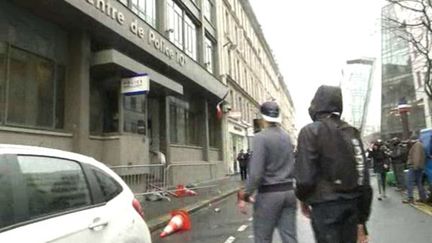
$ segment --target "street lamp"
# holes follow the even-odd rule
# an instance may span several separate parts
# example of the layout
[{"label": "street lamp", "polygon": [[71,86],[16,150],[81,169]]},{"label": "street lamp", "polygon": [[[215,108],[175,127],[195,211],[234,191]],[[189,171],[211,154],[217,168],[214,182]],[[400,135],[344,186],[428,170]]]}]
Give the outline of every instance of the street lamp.
[{"label": "street lamp", "polygon": [[400,116],[402,127],[402,131],[403,131],[402,135],[402,139],[408,139],[410,134],[409,127],[408,115],[410,110],[411,110],[411,105],[407,104],[405,97],[404,97],[400,99],[398,103],[397,110]]}]

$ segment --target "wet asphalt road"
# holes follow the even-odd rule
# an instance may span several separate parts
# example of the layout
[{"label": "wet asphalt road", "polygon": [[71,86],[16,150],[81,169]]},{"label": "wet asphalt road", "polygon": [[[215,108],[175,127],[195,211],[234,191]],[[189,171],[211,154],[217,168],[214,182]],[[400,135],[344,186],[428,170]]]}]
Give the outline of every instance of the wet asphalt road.
[{"label": "wet asphalt road", "polygon": [[[211,243],[222,243],[229,242],[229,238],[235,238],[234,243],[246,243],[253,242],[253,237],[251,217],[251,207],[249,207],[250,214],[244,215],[239,212],[236,207],[236,195],[232,195],[226,199],[203,209],[191,215],[192,225],[192,230],[190,231],[178,233],[167,237],[164,239],[160,239],[158,235],[160,231],[156,232],[152,236],[154,243],[179,243],[188,242]],[[299,233],[300,242],[313,242],[312,234],[307,220],[300,215],[298,219],[299,224],[298,235]],[[274,242],[280,242],[278,235],[275,232]],[[220,213],[215,211],[216,207],[220,209]]]},{"label": "wet asphalt road", "polygon": [[[184,243],[188,242],[211,243],[227,243],[231,242],[240,243],[253,242],[253,234],[251,226],[251,214],[247,215],[242,214],[235,208],[236,196],[234,195],[224,200],[203,209],[191,215],[192,225],[192,230],[185,232],[176,233],[161,240],[158,235],[160,231],[155,232],[152,236],[154,243]],[[389,188],[387,198],[380,202],[374,198],[372,215],[368,225],[371,236],[370,243],[432,243],[432,217],[419,211],[412,207],[401,203],[402,196],[395,192],[393,188]],[[300,243],[314,243],[313,236],[310,226],[309,220],[298,214],[298,239]],[[273,242],[281,242],[276,231]],[[215,208],[220,208],[220,212],[215,212]],[[228,239],[234,239],[232,242]]]}]

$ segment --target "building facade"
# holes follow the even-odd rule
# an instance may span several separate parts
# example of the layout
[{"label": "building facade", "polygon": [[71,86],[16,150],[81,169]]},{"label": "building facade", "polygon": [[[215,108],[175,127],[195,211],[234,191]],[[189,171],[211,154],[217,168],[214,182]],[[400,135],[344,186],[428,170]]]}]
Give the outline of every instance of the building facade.
[{"label": "building facade", "polygon": [[225,159],[227,170],[231,173],[236,172],[236,156],[240,150],[250,148],[254,132],[258,132],[260,123],[259,106],[262,102],[273,100],[279,103],[281,107],[283,120],[282,127],[288,131],[291,135],[295,135],[294,120],[294,107],[289,93],[275,61],[270,48],[265,39],[257,19],[248,0],[220,0],[218,7],[219,52],[220,74],[229,89],[226,101],[229,108],[225,121],[226,125],[225,135],[226,139],[225,147],[226,155]]},{"label": "building facade", "polygon": [[[251,146],[251,138],[259,126],[258,106],[264,101],[275,100],[281,105],[283,114],[283,128],[294,135],[294,108],[288,90],[248,1],[230,0],[67,0],[45,1],[6,0],[0,2],[0,112],[0,143],[23,144],[50,147],[89,155],[111,166],[143,165],[160,163],[161,153],[165,156],[168,164],[195,163],[203,165],[209,161],[209,166],[188,167],[183,170],[176,170],[179,176],[195,180],[215,178],[234,171],[235,154],[242,148],[246,149]],[[133,77],[148,76],[149,91],[137,94],[124,93],[124,86],[131,85]],[[218,117],[216,107],[224,99],[224,117]]]},{"label": "building facade", "polygon": [[395,23],[385,19],[398,19],[398,10],[393,4],[385,6],[382,10],[382,94],[381,136],[386,139],[397,136],[401,137],[402,133],[402,124],[398,114],[397,107],[400,102],[405,102],[412,106],[409,115],[409,128],[411,132],[418,132],[426,126],[425,122],[424,105],[422,101],[417,98],[414,82],[414,75],[409,42],[400,36],[406,35],[405,29],[395,26]]},{"label": "building facade", "polygon": [[[222,122],[216,118],[215,106],[227,92],[226,86],[219,80],[218,55],[218,42],[215,1],[211,0],[117,0],[67,0],[45,1],[6,0],[0,2],[0,117],[0,142],[50,147],[89,155],[109,165],[138,165],[155,163],[156,154],[164,153],[168,163],[197,162],[219,162],[220,166],[209,174],[207,166],[178,172],[184,177],[204,179],[224,174],[222,143],[223,139]],[[121,87],[121,80],[144,74],[149,77],[149,93],[124,96]]]}]

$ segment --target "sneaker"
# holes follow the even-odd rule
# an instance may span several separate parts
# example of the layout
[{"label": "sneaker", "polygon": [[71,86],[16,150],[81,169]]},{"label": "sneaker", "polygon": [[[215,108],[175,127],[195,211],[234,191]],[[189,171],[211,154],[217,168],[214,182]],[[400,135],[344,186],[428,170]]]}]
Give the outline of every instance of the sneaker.
[{"label": "sneaker", "polygon": [[413,204],[414,202],[414,201],[411,197],[410,199],[406,199],[402,200],[402,203],[407,204]]}]

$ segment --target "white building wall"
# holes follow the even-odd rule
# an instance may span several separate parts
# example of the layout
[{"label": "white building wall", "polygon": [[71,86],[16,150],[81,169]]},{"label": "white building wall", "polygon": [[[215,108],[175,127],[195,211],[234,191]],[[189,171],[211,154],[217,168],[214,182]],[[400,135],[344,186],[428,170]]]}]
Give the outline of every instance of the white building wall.
[{"label": "white building wall", "polygon": [[[274,64],[273,55],[268,50],[264,40],[260,39],[261,36],[259,26],[255,23],[255,17],[249,12],[251,8],[247,0],[216,0],[218,25],[219,61],[221,78],[228,86],[230,90],[227,101],[231,107],[231,111],[226,116],[226,126],[229,128],[224,130],[229,141],[224,145],[227,150],[225,161],[227,161],[227,169],[232,170],[233,155],[240,150],[239,145],[235,146],[237,151],[233,151],[234,144],[238,140],[236,136],[242,136],[244,142],[242,146],[246,149],[250,144],[250,138],[253,128],[253,120],[258,118],[259,109],[259,105],[265,101],[274,100],[280,104],[284,119],[282,127],[294,136],[295,132],[294,125],[294,114],[292,104],[284,91],[281,87],[279,78],[280,74],[278,68]],[[236,137],[235,142],[231,137]],[[236,133],[232,130],[236,128]],[[240,132],[240,128],[244,129]]]}]

